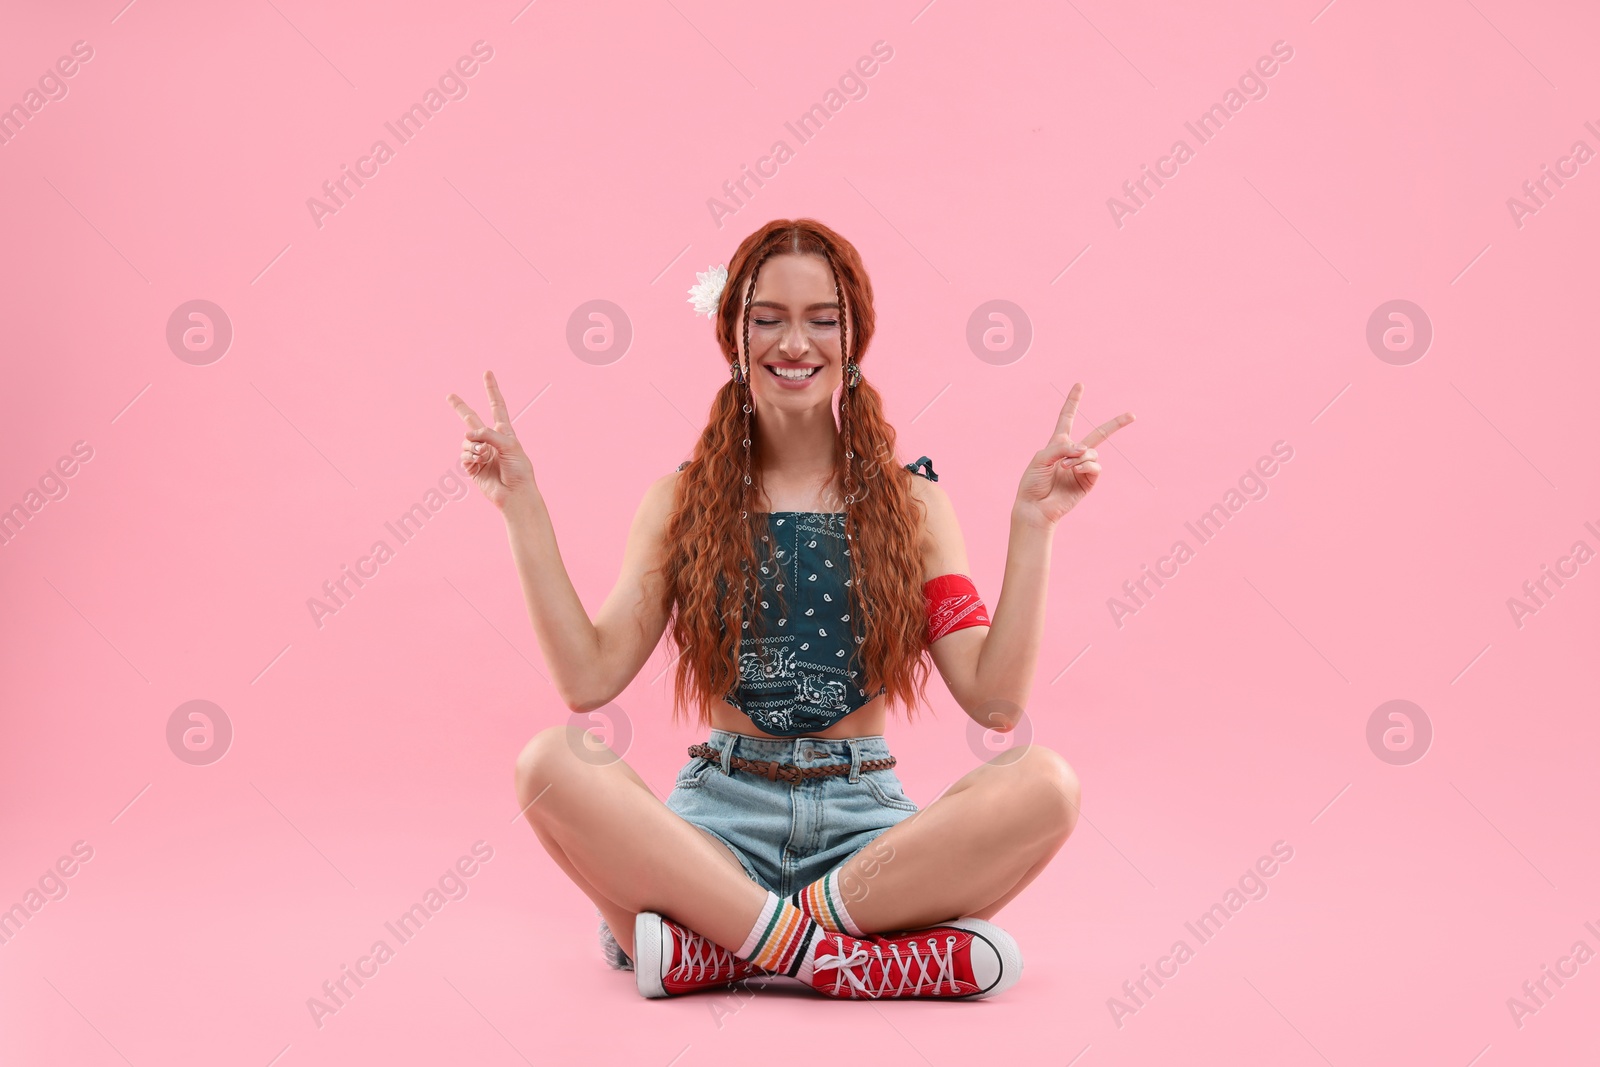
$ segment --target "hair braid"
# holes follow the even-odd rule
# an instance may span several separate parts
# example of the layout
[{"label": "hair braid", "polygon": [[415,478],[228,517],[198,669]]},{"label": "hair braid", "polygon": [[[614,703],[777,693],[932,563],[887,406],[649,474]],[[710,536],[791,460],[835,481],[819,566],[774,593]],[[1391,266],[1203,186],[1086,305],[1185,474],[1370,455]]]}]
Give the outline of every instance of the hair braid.
[{"label": "hair braid", "polygon": [[[855,248],[839,234],[813,219],[773,220],[743,240],[730,260],[725,294],[739,294],[738,303],[724,296],[714,318],[717,341],[735,373],[718,393],[694,454],[680,477],[663,544],[664,602],[672,613],[671,636],[681,653],[673,686],[673,717],[695,703],[700,724],[710,724],[709,706],[732,696],[740,677],[741,636],[753,629],[745,616],[755,614],[757,636],[764,620],[752,597],[741,598],[730,609],[725,602],[733,576],[742,575],[748,593],[766,524],[752,512],[762,485],[763,450],[755,433],[750,332],[751,309],[760,268],[774,254],[818,255],[829,268],[838,305],[844,384],[839,400],[835,474],[842,493],[846,552],[850,554],[850,628],[862,676],[854,680],[867,695],[885,689],[890,705],[903,705],[910,716],[923,701],[930,665],[926,651],[919,506],[912,492],[913,475],[895,460],[895,429],[885,419],[881,399],[873,385],[860,375],[860,362],[875,329],[871,282]],[[767,660],[766,642],[756,642],[759,659]],[[776,549],[769,543],[765,555],[771,564]]]}]

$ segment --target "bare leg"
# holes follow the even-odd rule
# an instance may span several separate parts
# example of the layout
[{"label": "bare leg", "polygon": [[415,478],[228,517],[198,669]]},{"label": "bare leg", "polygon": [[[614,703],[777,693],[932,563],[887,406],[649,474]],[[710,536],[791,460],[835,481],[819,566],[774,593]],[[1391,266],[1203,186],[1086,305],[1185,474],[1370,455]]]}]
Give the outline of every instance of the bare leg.
[{"label": "bare leg", "polygon": [[868,933],[917,929],[964,915],[988,918],[1006,904],[1043,870],[1075,828],[1080,794],[1076,776],[1064,759],[1048,748],[1031,744],[971,771],[925,809],[888,830],[846,863],[838,881],[852,918]]},{"label": "bare leg", "polygon": [[[632,959],[633,953],[632,939],[636,912],[622,907],[599,892],[579,873],[555,839],[530,818],[537,836],[551,856],[580,890],[594,902],[622,950]],[[719,840],[700,830],[716,852],[742,877],[747,877],[741,863]]]},{"label": "bare leg", "polygon": [[750,879],[729,849],[667,808],[623,760],[598,765],[580,758],[575,747],[585,745],[580,727],[562,725],[539,732],[524,748],[516,764],[516,790],[527,819],[556,862],[600,909],[623,951],[633,956],[633,918],[643,909],[665,914],[731,951],[740,948],[766,900],[766,890]]},{"label": "bare leg", "polygon": [[[1046,868],[1061,846],[1054,848],[1022,877],[1009,891],[992,903],[979,909],[962,913],[984,919],[990,919],[1014,898]],[[1061,844],[1065,843],[1064,838]]]}]

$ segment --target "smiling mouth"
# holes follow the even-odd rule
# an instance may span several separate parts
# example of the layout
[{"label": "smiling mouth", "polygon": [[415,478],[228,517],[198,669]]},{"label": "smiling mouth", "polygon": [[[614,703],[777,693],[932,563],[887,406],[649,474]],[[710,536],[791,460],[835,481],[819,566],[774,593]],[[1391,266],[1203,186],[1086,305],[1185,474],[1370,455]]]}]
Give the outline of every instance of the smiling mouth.
[{"label": "smiling mouth", "polygon": [[[784,368],[788,373],[781,372],[777,366],[767,364],[766,367],[773,376],[790,381],[804,381],[814,376],[822,368],[818,366],[806,368],[796,368],[792,370]],[[803,369],[806,373],[794,373]]]}]

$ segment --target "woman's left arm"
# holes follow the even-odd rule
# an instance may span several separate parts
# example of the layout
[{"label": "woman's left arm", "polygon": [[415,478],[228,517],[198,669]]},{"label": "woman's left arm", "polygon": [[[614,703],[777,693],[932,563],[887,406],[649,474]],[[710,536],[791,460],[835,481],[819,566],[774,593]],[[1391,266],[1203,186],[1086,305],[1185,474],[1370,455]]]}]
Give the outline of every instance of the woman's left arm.
[{"label": "woman's left arm", "polygon": [[[1005,732],[1016,725],[1029,699],[1043,631],[1051,549],[1056,526],[1095,486],[1101,471],[1095,446],[1135,418],[1127,411],[1076,440],[1072,428],[1083,386],[1076,382],[1068,395],[1050,440],[1031,460],[1020,481],[1011,512],[1006,565],[1001,589],[990,615],[990,626],[970,626],[947,634],[930,645],[930,654],[955,699],[967,714],[985,728]],[[962,533],[947,494],[929,484],[925,559],[928,579],[947,573],[967,574],[967,558]]]}]

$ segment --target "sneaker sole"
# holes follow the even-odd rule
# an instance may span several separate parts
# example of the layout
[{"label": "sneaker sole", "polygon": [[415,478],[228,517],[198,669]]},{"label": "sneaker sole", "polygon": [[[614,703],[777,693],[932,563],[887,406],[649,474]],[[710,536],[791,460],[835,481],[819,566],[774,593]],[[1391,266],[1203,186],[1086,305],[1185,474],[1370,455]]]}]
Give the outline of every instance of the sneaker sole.
[{"label": "sneaker sole", "polygon": [[638,989],[641,995],[647,998],[661,998],[669,996],[662,983],[663,963],[662,923],[660,914],[642,911],[636,914],[634,936],[634,963]]}]

